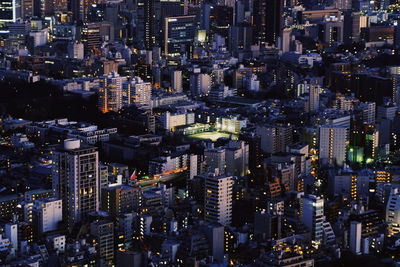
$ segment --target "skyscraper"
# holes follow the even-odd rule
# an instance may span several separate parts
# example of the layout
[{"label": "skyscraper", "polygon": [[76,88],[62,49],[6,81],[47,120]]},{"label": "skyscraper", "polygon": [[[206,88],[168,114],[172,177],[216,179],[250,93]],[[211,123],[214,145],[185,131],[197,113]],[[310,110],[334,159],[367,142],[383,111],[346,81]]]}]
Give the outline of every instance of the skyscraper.
[{"label": "skyscraper", "polygon": [[184,53],[189,51],[195,39],[195,35],[197,27],[196,16],[180,16],[178,17],[171,17],[165,18],[164,27],[164,54],[168,56],[172,56],[179,55],[183,52]]},{"label": "skyscraper", "polygon": [[230,224],[232,220],[232,200],[233,184],[233,180],[232,176],[221,176],[211,175],[206,178],[205,183],[205,221],[219,223],[225,226]]},{"label": "skyscraper", "polygon": [[81,141],[77,139],[66,139],[63,146],[58,147],[54,154],[53,181],[53,188],[56,197],[62,200],[63,217],[67,222],[68,228],[71,229],[75,223],[79,222],[87,218],[88,214],[99,210],[99,198],[98,185],[99,181],[98,172],[98,153],[97,148],[88,146],[81,145]]},{"label": "skyscraper", "polygon": [[0,1],[0,28],[1,30],[0,35],[7,34],[8,30],[6,28],[6,23],[13,22],[15,22],[22,17],[22,15],[21,0],[4,0]]},{"label": "skyscraper", "polygon": [[253,5],[253,25],[255,29],[255,41],[264,44],[273,44],[277,45],[278,37],[281,36],[283,20],[283,0],[254,0]]},{"label": "skyscraper", "polygon": [[97,48],[100,47],[101,42],[100,31],[100,24],[96,23],[86,23],[82,26],[81,31],[81,41],[84,45],[85,53],[88,54],[93,51],[96,51]]},{"label": "skyscraper", "polygon": [[341,166],[345,163],[346,155],[347,133],[347,128],[342,126],[326,125],[320,126],[319,141],[319,158],[323,164],[330,163],[335,163],[339,166]]},{"label": "skyscraper", "polygon": [[137,28],[138,44],[139,48],[149,49],[155,46],[160,45],[161,31],[160,24],[161,26],[160,18],[161,16],[160,11],[161,5],[160,0],[138,0],[137,3],[137,12],[138,16],[137,21]]}]

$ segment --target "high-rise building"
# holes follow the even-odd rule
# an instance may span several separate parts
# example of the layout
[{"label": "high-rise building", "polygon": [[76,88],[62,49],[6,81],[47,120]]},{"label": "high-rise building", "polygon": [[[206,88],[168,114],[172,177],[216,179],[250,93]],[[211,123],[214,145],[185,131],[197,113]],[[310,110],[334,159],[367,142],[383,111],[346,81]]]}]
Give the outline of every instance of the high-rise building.
[{"label": "high-rise building", "polygon": [[182,93],[183,92],[182,81],[182,71],[178,70],[173,70],[171,74],[171,86],[174,91],[174,92],[178,93]]},{"label": "high-rise building", "polygon": [[[72,18],[74,22],[87,22],[90,7],[94,4],[98,4],[96,0],[83,0],[85,1],[79,0],[72,0],[68,2],[68,8],[72,13]],[[57,9],[65,10],[65,0],[60,0],[57,2],[53,4],[56,5]]]},{"label": "high-rise building", "polygon": [[[81,28],[81,40],[80,40],[84,45],[86,55],[87,53],[88,55],[91,51],[96,52],[98,48],[99,48],[101,43],[100,24],[98,23],[85,23]],[[104,73],[107,74],[109,73]]]},{"label": "high-rise building", "polygon": [[255,29],[255,41],[256,41],[262,44],[273,44],[277,45],[278,38],[281,34],[283,26],[283,0],[254,0],[253,3],[253,12],[254,10],[253,19],[253,25]]},{"label": "high-rise building", "polygon": [[83,59],[84,57],[84,46],[82,43],[78,43],[74,42],[73,43],[69,43],[67,48],[68,52],[68,57],[70,58],[79,59]]},{"label": "high-rise building", "polygon": [[216,169],[218,169],[218,173],[222,174],[225,173],[225,165],[226,159],[225,161],[226,155],[225,150],[222,146],[217,148],[210,148],[205,150],[204,153],[205,160],[206,166],[207,171],[211,173],[215,173]]},{"label": "high-rise building", "polygon": [[138,204],[140,191],[136,188],[124,185],[118,185],[114,186],[107,187],[102,189],[101,200],[101,205],[102,209],[108,212],[112,215],[117,217],[124,213],[132,212],[135,204]]},{"label": "high-rise building", "polygon": [[5,231],[4,233],[6,238],[8,238],[12,246],[15,250],[18,250],[18,224],[16,223],[8,223],[6,224],[5,225]]},{"label": "high-rise building", "polygon": [[139,77],[135,77],[130,80],[123,82],[122,87],[123,94],[122,97],[122,105],[125,106],[131,105],[133,104],[143,109],[147,110],[151,109],[151,98],[152,86],[150,82],[145,82]]},{"label": "high-rise building", "polygon": [[320,126],[319,141],[319,158],[323,164],[330,163],[334,163],[341,167],[345,163],[346,157],[347,132],[347,128],[342,126],[326,125]]},{"label": "high-rise building", "polygon": [[248,174],[249,166],[249,145],[242,141],[230,140],[230,141],[225,148],[225,153],[226,169],[225,171],[227,175],[244,176]]},{"label": "high-rise building", "polygon": [[113,72],[108,75],[100,78],[99,87],[99,91],[98,106],[100,111],[104,113],[111,111],[118,112],[123,106],[122,85],[125,80],[126,82],[126,77],[121,77],[117,72]]},{"label": "high-rise building", "polygon": [[54,154],[53,181],[53,188],[56,197],[62,200],[63,217],[66,221],[70,230],[76,223],[86,219],[90,212],[98,211],[99,207],[99,194],[98,190],[99,186],[98,165],[98,150],[94,147],[81,145],[81,141],[77,139],[66,139],[63,146],[58,147]]},{"label": "high-rise building", "polygon": [[35,216],[36,225],[40,234],[56,230],[58,229],[58,224],[62,221],[63,217],[62,210],[62,200],[53,198],[48,199],[44,199],[36,200],[34,202],[33,212]]},{"label": "high-rise building", "polygon": [[308,109],[307,111],[311,112],[318,111],[319,107],[319,98],[321,90],[320,86],[316,85],[311,85],[309,89],[309,96],[308,105]]},{"label": "high-rise building", "polygon": [[190,47],[192,46],[195,39],[196,31],[197,29],[196,16],[179,16],[177,17],[171,17],[165,18],[164,27],[164,54],[168,56],[178,56],[185,53],[190,51]]},{"label": "high-rise building", "polygon": [[23,0],[22,3],[21,16],[22,18],[31,17],[34,15],[34,0]]},{"label": "high-rise building", "polygon": [[205,210],[205,220],[209,222],[219,223],[225,226],[230,225],[232,218],[232,204],[233,182],[233,176],[219,176],[211,174],[212,175],[207,176],[205,182],[205,202],[204,206]]},{"label": "high-rise building", "polygon": [[361,254],[361,242],[362,224],[359,222],[355,221],[351,221],[350,226],[350,251],[355,254]]},{"label": "high-rise building", "polygon": [[223,226],[219,224],[207,224],[202,227],[202,230],[206,236],[210,246],[210,253],[213,257],[214,260],[218,262],[223,262],[224,258],[224,244],[225,246],[224,238],[224,226]]},{"label": "high-rise building", "polygon": [[97,220],[99,221],[92,222],[90,226],[90,232],[92,236],[96,237],[97,248],[96,248],[98,255],[100,261],[98,266],[112,266],[114,262],[114,250],[115,252],[114,243],[114,223],[107,220]]},{"label": "high-rise building", "polygon": [[161,21],[161,5],[160,0],[138,0],[137,3],[137,33],[138,47],[142,49],[150,49],[153,47],[160,45],[161,33],[161,27],[160,29]]},{"label": "high-rise building", "polygon": [[292,127],[290,124],[281,124],[277,125],[257,125],[256,132],[261,138],[261,148],[263,152],[273,154],[279,152],[285,152],[287,146],[291,145],[293,140]]},{"label": "high-rise building", "polygon": [[254,234],[257,235],[261,235],[264,239],[268,240],[272,239],[273,240],[279,239],[281,236],[282,227],[281,216],[263,212],[257,212],[259,213],[255,213],[254,224]]},{"label": "high-rise building", "polygon": [[324,211],[324,199],[321,198],[314,195],[307,195],[302,198],[302,208],[301,221],[307,228],[311,233],[311,238],[315,245],[317,246],[322,242],[323,238],[323,233]]},{"label": "high-rise building", "polygon": [[203,73],[195,73],[190,75],[190,86],[191,92],[193,96],[202,96],[206,95],[210,92],[211,86],[211,77],[209,74]]},{"label": "high-rise building", "polygon": [[261,166],[262,159],[261,144],[261,139],[259,135],[258,135],[254,132],[246,132],[239,135],[239,139],[245,141],[249,146],[249,168],[253,173],[256,168],[262,167]]},{"label": "high-rise building", "polygon": [[393,188],[388,200],[386,208],[386,215],[385,220],[387,224],[388,222],[388,235],[391,236],[396,235],[394,234],[400,233],[400,194],[397,188]]},{"label": "high-rise building", "polygon": [[17,20],[21,18],[21,1],[19,0],[2,0],[0,3],[0,25],[5,25],[5,23],[10,22],[16,22]]}]

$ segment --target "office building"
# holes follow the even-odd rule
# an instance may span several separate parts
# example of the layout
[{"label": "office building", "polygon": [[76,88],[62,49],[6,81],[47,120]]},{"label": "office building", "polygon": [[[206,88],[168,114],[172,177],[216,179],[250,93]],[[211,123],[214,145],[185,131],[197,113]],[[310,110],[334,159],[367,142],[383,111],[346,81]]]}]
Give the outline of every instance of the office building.
[{"label": "office building", "polygon": [[4,0],[0,2],[0,11],[1,9],[0,16],[0,26],[4,27],[7,22],[15,22],[19,19],[21,19],[21,1],[19,0]]},{"label": "office building", "polygon": [[225,157],[226,167],[225,172],[227,175],[242,176],[248,174],[249,166],[249,145],[243,141],[239,141],[231,140],[225,147]]},{"label": "office building", "polygon": [[305,111],[312,112],[318,111],[319,107],[319,103],[320,101],[319,99],[321,90],[320,86],[316,85],[310,85],[309,92],[309,96],[307,110]]},{"label": "office building", "polygon": [[281,35],[283,28],[283,0],[254,0],[253,3],[253,8],[254,12],[253,17],[253,25],[255,29],[255,40],[263,44],[267,44],[271,45],[273,44],[277,45],[278,39]]},{"label": "office building", "polygon": [[137,17],[138,24],[137,31],[137,39],[138,47],[142,49],[150,49],[160,45],[161,35],[161,5],[160,0],[139,0],[137,3]]},{"label": "office building", "polygon": [[171,17],[165,18],[164,27],[164,54],[171,57],[187,53],[190,49],[194,42],[197,28],[195,16],[179,16],[177,17]]},{"label": "office building", "polygon": [[[84,50],[86,55],[90,54],[91,52],[96,53],[100,50],[97,49],[100,47],[101,43],[100,24],[98,23],[84,23],[81,27],[81,37],[80,41],[84,44]],[[76,1],[78,0],[73,0]],[[107,74],[109,73],[104,73]]]},{"label": "office building", "polygon": [[216,170],[221,174],[225,173],[226,153],[225,149],[223,147],[219,147],[217,148],[209,148],[204,151],[205,162],[207,171],[211,173],[215,173]]},{"label": "office building", "polygon": [[273,154],[279,152],[285,152],[287,147],[292,144],[293,136],[292,132],[292,128],[290,124],[285,125],[257,125],[256,130],[256,134],[261,137],[261,148],[264,153]]}]

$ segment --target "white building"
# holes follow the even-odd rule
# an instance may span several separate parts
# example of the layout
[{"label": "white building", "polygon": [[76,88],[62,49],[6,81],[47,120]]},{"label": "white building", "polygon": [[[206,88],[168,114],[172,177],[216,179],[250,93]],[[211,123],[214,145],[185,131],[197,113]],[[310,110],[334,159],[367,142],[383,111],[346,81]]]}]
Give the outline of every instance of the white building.
[{"label": "white building", "polygon": [[104,113],[111,111],[117,112],[123,107],[123,103],[122,84],[128,78],[120,76],[117,72],[113,72],[108,75],[100,78],[98,93],[99,93],[98,104],[99,110]]},{"label": "white building", "polygon": [[362,226],[361,222],[353,221],[351,221],[350,228],[350,251],[353,253],[358,255],[361,254],[361,242]]},{"label": "white building", "polygon": [[151,159],[149,162],[149,175],[154,175],[161,174],[169,172],[176,170],[182,169],[187,167],[189,163],[189,157],[186,153],[181,155],[175,156],[163,156]]},{"label": "white building", "polygon": [[396,234],[400,232],[400,194],[398,188],[393,188],[387,203],[385,220],[388,225],[388,235],[391,236]]},{"label": "white building", "polygon": [[18,250],[18,225],[15,223],[9,223],[5,224],[5,237],[7,237],[10,241],[11,244],[15,250]]},{"label": "white building", "polygon": [[161,119],[163,128],[167,130],[172,132],[176,130],[174,129],[179,126],[189,125],[194,123],[195,121],[195,114],[190,112],[191,113],[182,112],[172,113],[168,111],[167,111],[162,114]]},{"label": "white building", "polygon": [[193,96],[201,96],[208,95],[209,92],[211,88],[211,77],[209,74],[195,73],[190,76],[190,89]]},{"label": "white building", "polygon": [[48,28],[44,28],[44,29],[32,32],[29,33],[30,37],[33,37],[33,41],[34,47],[41,46],[47,44],[49,35],[48,32]]},{"label": "white building", "polygon": [[124,82],[122,86],[123,88],[123,101],[122,99],[123,106],[127,106],[133,104],[140,107],[147,109],[151,109],[152,107],[151,92],[152,94],[152,86],[150,82],[145,82],[139,77],[135,77],[130,80]]},{"label": "white building", "polygon": [[67,49],[68,53],[68,57],[70,58],[79,59],[83,59],[84,57],[84,46],[82,43],[78,43],[74,42],[73,43],[69,43]]},{"label": "white building", "polygon": [[55,235],[53,236],[49,236],[47,239],[47,240],[51,246],[57,253],[61,253],[65,252],[66,244],[66,239],[65,235]]},{"label": "white building", "polygon": [[97,148],[89,146],[81,146],[81,141],[77,139],[65,139],[63,147],[58,147],[54,154],[54,163],[52,179],[54,192],[56,197],[62,200],[62,205],[63,217],[66,221],[69,229],[73,227],[75,223],[79,222],[87,217],[91,213],[99,210],[99,161]]},{"label": "white building", "polygon": [[205,182],[205,221],[219,223],[225,226],[229,225],[232,220],[232,202],[233,184],[234,182],[232,176],[221,176],[211,175],[206,177]]},{"label": "white building", "polygon": [[102,141],[108,141],[111,135],[117,134],[117,128],[100,129],[97,125],[81,122],[69,121],[65,118],[59,119],[39,122],[35,122],[26,127],[26,134],[35,135],[40,138],[43,142],[46,138],[48,133],[53,132],[66,135],[65,138],[74,138],[79,139],[83,142],[87,144],[95,144]]},{"label": "white building", "polygon": [[247,175],[249,168],[249,145],[243,141],[237,140],[230,140],[225,149],[225,153],[226,169],[225,171],[227,175],[242,176]]},{"label": "white building", "polygon": [[34,201],[34,214],[36,214],[37,224],[40,233],[44,233],[53,231],[58,229],[58,224],[63,220],[62,211],[62,200],[53,198],[51,199],[42,199]]},{"label": "white building", "polygon": [[173,70],[171,74],[171,85],[173,90],[177,93],[181,93],[183,92],[182,81],[182,71],[178,70]]},{"label": "white building", "polygon": [[334,163],[341,167],[345,163],[346,157],[347,132],[347,128],[342,126],[325,125],[320,127],[319,140],[319,157],[320,161],[324,164],[330,163]]},{"label": "white building", "polygon": [[314,243],[317,247],[323,240],[323,225],[325,217],[324,216],[324,199],[321,198],[314,195],[307,195],[302,198],[302,210],[301,219],[302,223],[306,226],[311,233],[311,238]]}]

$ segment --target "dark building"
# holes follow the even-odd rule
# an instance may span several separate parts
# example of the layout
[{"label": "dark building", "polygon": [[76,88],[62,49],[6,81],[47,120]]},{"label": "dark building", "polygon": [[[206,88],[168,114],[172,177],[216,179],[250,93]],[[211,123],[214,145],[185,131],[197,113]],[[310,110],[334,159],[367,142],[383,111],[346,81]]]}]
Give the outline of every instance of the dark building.
[{"label": "dark building", "polygon": [[268,240],[273,239],[279,239],[281,236],[281,227],[282,223],[281,221],[281,217],[277,215],[272,215],[268,213],[257,213],[255,214],[254,225],[254,233],[256,236],[259,235],[263,238]]},{"label": "dark building", "polygon": [[139,0],[137,3],[137,8],[138,22],[136,26],[137,28],[137,43],[139,48],[144,49],[142,48],[149,49],[160,44],[161,34],[161,20],[161,5],[160,0]]},{"label": "dark building", "polygon": [[228,6],[222,6],[216,5],[218,6],[213,6],[210,13],[210,35],[217,34],[226,38],[228,37],[229,33],[229,27],[232,26],[233,22],[233,8]]},{"label": "dark building", "polygon": [[99,48],[101,43],[100,30],[100,25],[97,23],[85,23],[81,28],[81,41],[84,45],[85,54],[89,54],[90,52],[94,52]]},{"label": "dark building", "polygon": [[364,238],[375,234],[378,233],[378,229],[382,221],[381,217],[380,219],[380,214],[375,210],[368,210],[358,214],[351,214],[349,218],[349,221],[356,221],[361,222],[362,226],[362,238]]},{"label": "dark building", "polygon": [[250,132],[246,133],[240,134],[239,139],[245,141],[248,145],[249,143],[249,170],[253,173],[255,169],[260,167],[262,162],[261,140],[261,137],[252,132]]},{"label": "dark building", "polygon": [[108,187],[102,189],[102,195],[101,193],[102,201],[102,209],[108,212],[112,215],[117,217],[124,213],[132,212],[135,203],[138,204],[140,192],[139,188],[134,188],[129,186],[123,185],[118,185],[116,186]]},{"label": "dark building", "polygon": [[277,45],[278,37],[281,37],[283,14],[283,0],[255,0],[253,3],[253,12],[254,10],[253,19],[253,24],[255,31],[255,42],[263,44],[265,43],[269,44],[273,44]]},{"label": "dark building", "polygon": [[171,17],[165,18],[164,25],[164,54],[168,56],[173,56],[183,54],[190,52],[190,49],[195,39],[196,32],[197,28],[196,17],[194,16],[180,16],[178,17]]}]

